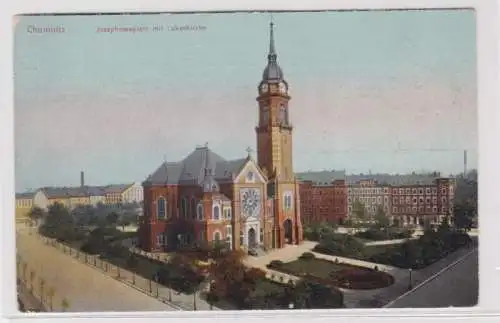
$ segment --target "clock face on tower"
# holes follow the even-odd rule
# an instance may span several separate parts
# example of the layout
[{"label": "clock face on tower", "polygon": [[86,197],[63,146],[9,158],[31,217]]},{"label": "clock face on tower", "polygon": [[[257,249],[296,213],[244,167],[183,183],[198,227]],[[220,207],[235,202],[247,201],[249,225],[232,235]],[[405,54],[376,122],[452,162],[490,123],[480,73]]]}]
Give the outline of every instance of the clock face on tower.
[{"label": "clock face on tower", "polygon": [[260,88],[260,90],[263,94],[264,93],[268,91],[268,85],[267,83],[263,83]]},{"label": "clock face on tower", "polygon": [[261,204],[261,195],[259,189],[251,188],[240,189],[241,208],[241,212],[244,219],[253,218],[258,220],[260,212]]}]

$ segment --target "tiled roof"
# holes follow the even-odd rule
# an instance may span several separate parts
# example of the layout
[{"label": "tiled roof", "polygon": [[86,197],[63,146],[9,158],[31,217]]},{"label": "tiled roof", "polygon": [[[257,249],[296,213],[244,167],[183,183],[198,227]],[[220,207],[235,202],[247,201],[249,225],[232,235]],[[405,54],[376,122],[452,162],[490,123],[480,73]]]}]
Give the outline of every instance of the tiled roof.
[{"label": "tiled roof", "polygon": [[108,185],[103,187],[99,187],[105,192],[103,193],[121,193],[134,184],[117,184],[115,185]]},{"label": "tiled roof", "polygon": [[94,186],[72,187],[45,187],[41,188],[42,192],[44,193],[47,198],[62,198],[79,197],[100,196],[104,196],[107,192],[111,193],[115,192],[120,193],[132,184],[119,184],[117,185],[110,185],[102,187],[100,186]]},{"label": "tiled roof", "polygon": [[353,185],[363,180],[372,180],[381,185],[401,186],[418,185],[430,185],[434,184],[436,179],[440,178],[440,174],[434,173],[429,174],[395,174],[357,174],[347,175],[347,185]]},{"label": "tiled roof", "polygon": [[34,197],[35,193],[33,192],[23,192],[21,193],[16,193],[15,196],[16,194],[16,199],[32,199]]},{"label": "tiled roof", "polygon": [[163,184],[200,185],[205,178],[205,169],[207,168],[208,172],[213,175],[215,181],[220,182],[231,180],[233,175],[236,175],[246,162],[246,158],[234,160],[226,160],[211,150],[207,147],[199,147],[181,161],[172,163],[166,162],[162,164],[146,179],[145,183],[150,184]]},{"label": "tiled roof", "polygon": [[312,171],[296,173],[295,175],[299,181],[310,181],[317,185],[331,185],[333,181],[338,180],[345,180],[346,176],[345,171],[337,171],[334,170],[330,171]]},{"label": "tiled roof", "polygon": [[345,179],[347,185],[355,185],[361,181],[366,180],[372,180],[380,185],[402,186],[411,185],[433,185],[436,179],[441,178],[439,173],[419,174],[411,173],[413,174],[352,174],[346,175],[345,171],[331,171],[312,171],[299,173],[295,173],[299,181],[311,181],[316,185],[320,186],[325,185],[331,185],[332,181]]}]

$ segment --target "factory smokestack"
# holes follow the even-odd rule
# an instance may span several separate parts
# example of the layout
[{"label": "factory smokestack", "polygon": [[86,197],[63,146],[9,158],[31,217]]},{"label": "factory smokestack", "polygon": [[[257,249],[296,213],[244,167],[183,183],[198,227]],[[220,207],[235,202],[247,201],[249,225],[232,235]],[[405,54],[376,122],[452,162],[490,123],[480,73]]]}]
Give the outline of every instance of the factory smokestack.
[{"label": "factory smokestack", "polygon": [[464,177],[466,176],[467,170],[467,150],[464,150]]},{"label": "factory smokestack", "polygon": [[81,187],[84,187],[85,184],[84,179],[84,171],[81,171],[80,174],[80,183]]}]

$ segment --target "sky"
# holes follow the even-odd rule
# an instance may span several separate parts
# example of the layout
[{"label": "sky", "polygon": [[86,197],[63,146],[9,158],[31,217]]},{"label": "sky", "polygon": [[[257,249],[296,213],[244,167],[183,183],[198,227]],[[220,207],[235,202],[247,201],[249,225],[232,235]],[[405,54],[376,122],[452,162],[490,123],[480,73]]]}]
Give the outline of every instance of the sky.
[{"label": "sky", "polygon": [[[223,13],[217,14],[176,14],[108,16],[23,16],[16,19],[14,52],[15,120],[15,162],[16,192],[46,186],[79,185],[80,170],[85,171],[86,183],[90,185],[142,181],[164,161],[179,161],[206,141],[212,150],[228,159],[245,157],[248,146],[256,150],[257,87],[267,62],[270,13]],[[378,11],[295,13],[274,13],[276,49],[279,63],[290,86],[290,116],[293,126],[294,171],[334,169],[355,173],[440,171],[447,174],[462,172],[464,167],[463,149],[468,151],[467,168],[477,168],[478,137],[475,12],[471,11]],[[136,32],[101,32],[112,27],[137,27]],[[189,26],[188,30],[176,27]]]}]

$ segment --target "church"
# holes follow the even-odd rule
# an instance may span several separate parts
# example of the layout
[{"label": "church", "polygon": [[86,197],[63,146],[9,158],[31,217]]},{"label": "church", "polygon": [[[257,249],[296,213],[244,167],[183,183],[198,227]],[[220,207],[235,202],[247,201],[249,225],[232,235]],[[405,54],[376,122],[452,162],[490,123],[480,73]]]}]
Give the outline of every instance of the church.
[{"label": "church", "polygon": [[292,136],[293,128],[289,119],[289,101],[288,84],[277,61],[277,54],[275,49],[273,23],[271,23],[268,62],[258,86],[257,102],[259,113],[258,123],[255,128],[257,140],[257,161],[253,158],[249,151],[247,156],[234,160],[227,160],[211,150],[207,145],[197,148],[179,162],[164,162],[143,182],[144,194],[144,215],[138,231],[138,239],[139,247],[149,252],[162,252],[197,244],[203,245],[218,242],[224,242],[232,249],[257,250],[266,250],[283,247],[288,244],[301,244],[303,237],[300,209],[299,183],[293,169],[292,146]]}]

